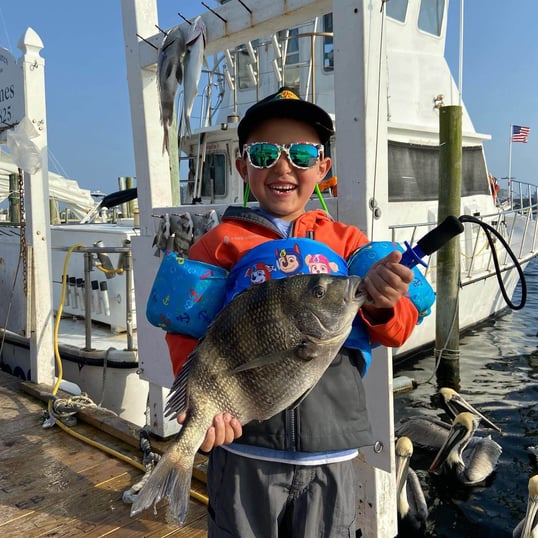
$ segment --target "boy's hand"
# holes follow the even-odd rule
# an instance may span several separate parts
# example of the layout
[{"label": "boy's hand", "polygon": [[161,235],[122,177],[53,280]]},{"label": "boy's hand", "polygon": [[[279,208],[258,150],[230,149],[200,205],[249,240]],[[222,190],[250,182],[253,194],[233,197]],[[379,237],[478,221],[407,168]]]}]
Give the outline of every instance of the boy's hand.
[{"label": "boy's hand", "polygon": [[371,301],[362,307],[363,312],[375,323],[382,323],[389,320],[392,314],[391,311],[379,312],[379,309],[392,309],[402,296],[407,293],[409,285],[414,280],[414,274],[412,270],[405,266],[399,263],[401,259],[402,255],[399,251],[394,251],[374,264],[370,269],[363,280],[363,287],[370,297]]},{"label": "boy's hand", "polygon": [[[232,443],[234,440],[242,435],[242,427],[239,421],[228,413],[220,413],[215,416],[213,420],[213,424],[207,431],[205,438],[200,447],[201,451],[208,452],[214,448],[214,447]],[[186,417],[185,413],[178,416],[177,420],[181,425]]]}]

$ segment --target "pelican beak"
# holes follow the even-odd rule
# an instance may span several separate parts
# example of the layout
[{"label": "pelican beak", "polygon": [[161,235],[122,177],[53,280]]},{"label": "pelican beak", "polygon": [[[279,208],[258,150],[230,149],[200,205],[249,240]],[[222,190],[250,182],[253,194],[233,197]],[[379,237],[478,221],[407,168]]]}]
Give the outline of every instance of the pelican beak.
[{"label": "pelican beak", "polygon": [[457,444],[460,443],[467,433],[466,428],[460,424],[455,424],[450,431],[448,436],[444,443],[435,457],[429,468],[429,472],[435,472],[448,457],[450,453]]},{"label": "pelican beak", "polygon": [[396,478],[397,496],[400,495],[403,487],[407,478],[410,462],[410,458],[407,456],[400,456],[396,455]]},{"label": "pelican beak", "polygon": [[480,421],[488,427],[500,433],[501,429],[489,419],[486,417],[459,395],[456,395],[446,402],[447,406],[454,415],[455,416],[462,412],[470,412],[480,418]]},{"label": "pelican beak", "polygon": [[529,497],[523,530],[520,537],[530,537],[533,530],[535,517],[538,510],[538,497]]}]

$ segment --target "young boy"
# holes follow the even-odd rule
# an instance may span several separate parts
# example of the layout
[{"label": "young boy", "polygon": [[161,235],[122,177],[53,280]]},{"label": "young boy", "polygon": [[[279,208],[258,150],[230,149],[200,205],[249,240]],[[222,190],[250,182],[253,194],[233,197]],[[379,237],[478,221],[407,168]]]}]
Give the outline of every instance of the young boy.
[{"label": "young boy", "polygon": [[[327,537],[354,536],[356,507],[354,470],[351,461],[357,454],[357,447],[372,444],[361,374],[366,368],[361,350],[343,347],[320,381],[299,405],[263,422],[252,422],[243,426],[228,414],[217,415],[201,447],[205,452],[211,450],[208,472],[209,511],[208,537]],[[190,249],[189,258],[231,269],[252,249],[273,240],[309,238],[326,245],[346,260],[369,239],[358,229],[335,221],[322,210],[305,211],[317,183],[324,178],[332,163],[322,150],[333,132],[332,120],[326,112],[314,104],[300,99],[289,88],[282,89],[252,106],[241,121],[238,130],[241,156],[236,161],[237,169],[259,204],[259,208],[228,207],[219,226],[204,234]],[[402,255],[395,251],[371,267],[363,282],[372,302],[360,308],[359,317],[370,342],[395,347],[404,344],[417,322],[418,311],[405,296],[414,276],[413,271],[398,263]],[[196,341],[185,336],[168,333],[167,339],[176,375]],[[318,255],[316,269],[330,271],[331,261]],[[284,271],[299,263],[279,264]],[[282,258],[286,253],[279,247],[274,255]],[[297,261],[296,251],[288,258]],[[270,269],[272,265],[256,264]]]}]

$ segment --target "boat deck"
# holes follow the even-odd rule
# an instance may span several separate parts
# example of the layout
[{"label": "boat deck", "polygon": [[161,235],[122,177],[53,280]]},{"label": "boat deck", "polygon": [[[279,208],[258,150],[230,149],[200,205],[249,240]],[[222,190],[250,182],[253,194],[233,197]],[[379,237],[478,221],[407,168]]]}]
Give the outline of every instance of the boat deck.
[{"label": "boat deck", "polygon": [[[122,494],[142,478],[143,472],[130,463],[117,458],[72,436],[58,427],[42,428],[42,419],[46,406],[37,389],[33,396],[31,384],[0,371],[0,404],[3,411],[0,420],[1,439],[0,445],[0,533],[4,536],[23,536],[28,538],[41,536],[130,537],[207,537],[206,507],[202,502],[191,499],[186,525],[181,528],[166,522],[167,510],[165,505],[161,506],[156,516],[151,509],[130,518],[130,505],[122,502]],[[94,413],[93,422],[91,418],[78,421],[75,430],[101,444],[111,447],[140,463],[140,450],[126,439],[127,435],[134,433],[130,423],[124,424],[125,437],[110,434],[117,419],[107,418]],[[205,485],[194,478],[192,488],[205,494]],[[166,443],[156,449],[152,442],[152,450],[160,452]],[[94,412],[84,411],[88,417]]]}]

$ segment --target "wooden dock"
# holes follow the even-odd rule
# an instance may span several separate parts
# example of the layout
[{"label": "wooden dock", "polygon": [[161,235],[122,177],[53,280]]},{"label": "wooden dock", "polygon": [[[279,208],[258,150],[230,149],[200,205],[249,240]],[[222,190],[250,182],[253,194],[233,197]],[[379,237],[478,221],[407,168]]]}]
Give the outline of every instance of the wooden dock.
[{"label": "wooden dock", "polygon": [[[191,499],[186,524],[181,528],[167,522],[167,507],[163,502],[156,515],[149,510],[130,518],[130,505],[122,501],[122,493],[140,480],[144,473],[131,464],[77,439],[57,426],[50,428],[42,428],[43,414],[46,408],[38,385],[33,385],[0,371],[0,402],[2,411],[0,421],[0,535],[12,537],[128,537],[186,537],[195,538],[207,536],[207,507],[201,502]],[[119,419],[97,414],[92,421],[91,412],[86,412],[87,416],[72,429],[98,443],[111,447],[132,459],[141,462],[141,451],[127,439],[132,433],[132,425],[118,426]],[[203,494],[206,486],[194,478],[192,488]],[[165,444],[155,448],[152,440],[152,450],[160,452]],[[113,435],[115,428],[121,435]]]}]

